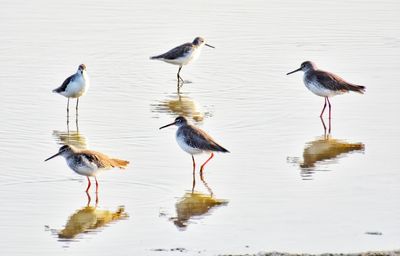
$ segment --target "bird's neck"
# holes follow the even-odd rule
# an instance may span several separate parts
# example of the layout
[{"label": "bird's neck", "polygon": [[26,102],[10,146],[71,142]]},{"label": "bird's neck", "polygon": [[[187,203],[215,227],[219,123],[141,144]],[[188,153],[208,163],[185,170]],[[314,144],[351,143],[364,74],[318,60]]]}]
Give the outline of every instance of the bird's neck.
[{"label": "bird's neck", "polygon": [[318,69],[312,68],[309,69],[305,71],[304,72],[305,75],[307,75],[317,70]]}]

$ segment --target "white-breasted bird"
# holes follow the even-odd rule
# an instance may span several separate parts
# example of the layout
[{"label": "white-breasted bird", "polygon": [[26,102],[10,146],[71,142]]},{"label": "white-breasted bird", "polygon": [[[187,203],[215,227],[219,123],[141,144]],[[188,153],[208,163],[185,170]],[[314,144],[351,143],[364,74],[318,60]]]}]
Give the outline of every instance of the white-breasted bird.
[{"label": "white-breasted bird", "polygon": [[195,169],[195,164],[194,155],[204,153],[211,153],[210,157],[201,165],[200,171],[200,175],[202,176],[204,167],[214,156],[214,152],[218,152],[229,153],[229,151],[223,147],[218,144],[212,137],[205,132],[199,128],[189,124],[186,118],[182,116],[178,116],[174,122],[161,127],[158,129],[162,129],[172,125],[175,125],[179,127],[176,133],[176,139],[178,144],[184,151],[188,153],[192,156],[193,166],[193,172]]},{"label": "white-breasted bird", "polygon": [[90,189],[91,183],[89,177],[95,177],[96,185],[96,193],[98,190],[98,182],[96,176],[100,171],[116,167],[117,168],[124,169],[129,163],[129,161],[122,160],[108,157],[108,156],[99,152],[90,150],[81,150],[74,147],[70,145],[63,145],[56,154],[46,159],[45,162],[55,157],[60,155],[64,157],[69,167],[76,173],[87,177],[88,182],[88,186],[86,192]]},{"label": "white-breasted bird", "polygon": [[199,57],[201,50],[204,45],[212,48],[216,48],[204,42],[206,41],[201,37],[196,37],[193,42],[189,42],[176,47],[165,53],[155,56],[149,58],[163,61],[171,64],[178,65],[179,67],[177,75],[178,82],[183,82],[183,80],[180,76],[180,72],[183,66],[186,65],[195,60]]},{"label": "white-breasted bird", "polygon": [[61,86],[53,90],[54,93],[57,93],[64,96],[68,98],[67,107],[67,112],[69,115],[69,102],[70,98],[75,98],[77,99],[76,106],[76,111],[78,111],[79,97],[83,96],[87,91],[90,85],[89,77],[87,73],[85,64],[80,64],[76,73],[70,76],[63,82]]},{"label": "white-breasted bird", "polygon": [[342,94],[347,92],[352,91],[363,94],[365,91],[365,86],[358,85],[350,83],[346,81],[340,77],[332,73],[318,69],[314,62],[306,61],[301,64],[300,68],[286,74],[288,75],[300,71],[304,72],[303,80],[306,87],[312,92],[317,95],[325,98],[325,103],[322,111],[320,115],[321,119],[328,102],[329,108],[329,119],[331,119],[331,105],[329,99],[329,97]]}]

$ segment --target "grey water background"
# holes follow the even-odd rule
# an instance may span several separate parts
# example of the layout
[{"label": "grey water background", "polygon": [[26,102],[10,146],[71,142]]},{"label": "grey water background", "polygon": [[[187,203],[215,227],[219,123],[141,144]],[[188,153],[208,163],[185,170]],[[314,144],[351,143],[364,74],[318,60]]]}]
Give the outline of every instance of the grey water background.
[{"label": "grey water background", "polygon": [[[251,253],[262,251],[311,252],[352,252],[400,248],[399,108],[400,6],[398,1],[209,1],[39,1],[3,0],[0,4],[0,88],[1,100],[0,159],[2,163],[0,185],[0,255],[110,255],[211,255],[223,253]],[[100,175],[99,210],[114,211],[122,205],[129,216],[70,239],[59,239],[57,235],[73,214],[87,205],[86,179],[73,173],[61,157],[48,162],[42,161],[57,151],[61,143],[72,143],[131,161],[127,171],[111,170]],[[192,159],[178,147],[175,141],[175,127],[159,131],[159,127],[172,121],[181,112],[232,152],[216,155],[204,171],[208,188],[197,178],[195,191],[204,195],[223,200],[224,204],[212,207],[203,201],[204,210],[197,211],[185,208],[187,215],[184,227],[176,225],[177,208],[192,189]],[[367,86],[366,95],[349,94],[332,98],[333,114],[331,139],[323,139],[324,131],[318,116],[323,105],[323,99],[314,95],[304,87],[300,73],[286,76],[287,72],[296,69],[303,60],[313,60],[322,68],[338,74],[349,81]],[[149,56],[160,53],[202,35],[216,49],[204,48],[198,61],[182,69],[181,77],[192,82],[184,85],[179,96],[176,90],[176,66],[149,60]],[[82,63],[86,63],[92,86],[87,95],[81,98],[77,132],[73,106],[69,128],[66,122],[66,98],[50,93]],[[208,156],[197,157],[199,164]],[[91,189],[92,207],[95,196]]]}]

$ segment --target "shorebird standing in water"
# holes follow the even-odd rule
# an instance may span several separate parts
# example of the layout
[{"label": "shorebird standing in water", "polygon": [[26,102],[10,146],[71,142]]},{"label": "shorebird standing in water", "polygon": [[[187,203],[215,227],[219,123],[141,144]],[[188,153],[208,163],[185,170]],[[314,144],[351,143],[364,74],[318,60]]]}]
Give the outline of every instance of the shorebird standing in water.
[{"label": "shorebird standing in water", "polygon": [[60,155],[64,157],[69,167],[76,173],[87,177],[88,182],[88,186],[86,192],[90,189],[91,183],[89,178],[90,176],[95,177],[96,185],[96,194],[98,191],[98,182],[96,176],[101,170],[117,167],[123,169],[130,163],[128,161],[117,159],[110,158],[102,153],[90,150],[80,150],[72,146],[68,145],[63,145],[56,154],[46,159],[45,162],[55,157]]},{"label": "shorebird standing in water", "polygon": [[178,116],[174,122],[161,127],[158,129],[162,129],[172,125],[175,125],[179,127],[176,133],[176,139],[178,144],[184,151],[188,153],[192,156],[193,166],[193,173],[195,169],[195,162],[194,155],[202,153],[211,153],[210,157],[201,165],[200,172],[202,178],[204,166],[213,158],[214,154],[213,152],[218,152],[229,153],[229,151],[216,143],[212,137],[202,130],[194,126],[189,124],[186,118],[182,116]]},{"label": "shorebird standing in water", "polygon": [[330,97],[352,91],[357,92],[363,94],[365,91],[365,86],[357,85],[347,82],[343,79],[335,74],[317,69],[316,65],[310,61],[306,61],[301,64],[300,68],[286,74],[288,75],[299,71],[303,71],[304,75],[303,79],[306,87],[312,92],[317,95],[325,98],[325,102],[324,106],[320,115],[321,119],[328,102],[329,108],[329,119],[331,119],[331,105],[329,100],[329,96]]},{"label": "shorebird standing in water", "polygon": [[79,97],[80,97],[86,93],[90,85],[89,78],[86,70],[86,66],[82,63],[81,66],[80,64],[76,73],[70,76],[63,82],[61,86],[53,90],[53,92],[60,94],[68,98],[67,107],[67,116],[69,116],[69,102],[70,98],[77,98],[76,107],[76,113],[78,113],[78,111]]},{"label": "shorebird standing in water", "polygon": [[192,43],[189,42],[176,47],[165,53],[157,56],[150,57],[150,59],[155,59],[159,60],[176,65],[179,65],[177,76],[178,82],[184,82],[180,75],[180,72],[183,66],[188,64],[198,58],[200,54],[201,50],[204,45],[212,48],[216,48],[206,43],[204,39],[200,37],[196,37]]}]

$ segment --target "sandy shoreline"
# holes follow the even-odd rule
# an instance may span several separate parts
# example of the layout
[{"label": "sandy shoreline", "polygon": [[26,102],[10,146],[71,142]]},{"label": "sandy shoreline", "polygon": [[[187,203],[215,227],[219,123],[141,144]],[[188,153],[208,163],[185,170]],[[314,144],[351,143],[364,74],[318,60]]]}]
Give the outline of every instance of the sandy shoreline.
[{"label": "sandy shoreline", "polygon": [[352,253],[330,253],[314,254],[292,253],[272,252],[261,252],[254,254],[224,254],[219,256],[400,256],[400,250],[394,250],[392,251],[372,251],[368,252]]}]

